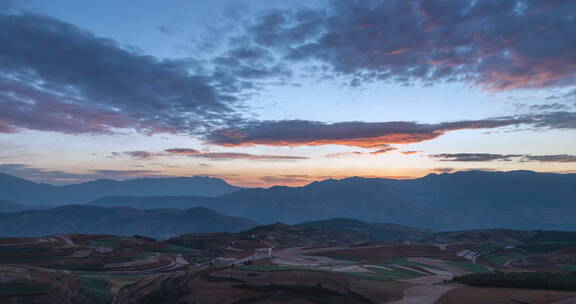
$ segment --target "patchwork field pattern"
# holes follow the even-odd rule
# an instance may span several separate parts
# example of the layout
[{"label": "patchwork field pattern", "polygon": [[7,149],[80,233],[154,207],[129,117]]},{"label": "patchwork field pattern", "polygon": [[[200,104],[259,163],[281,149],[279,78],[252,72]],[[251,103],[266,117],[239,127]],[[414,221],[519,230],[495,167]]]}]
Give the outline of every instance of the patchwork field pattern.
[{"label": "patchwork field pattern", "polygon": [[[467,287],[452,281],[453,277],[471,274],[501,272],[535,272],[568,273],[576,269],[575,257],[576,243],[554,241],[531,243],[462,240],[439,242],[428,240],[391,243],[364,239],[347,231],[346,237],[327,242],[318,234],[310,234],[310,238],[292,226],[262,226],[256,230],[238,234],[224,233],[192,234],[161,241],[139,236],[123,237],[108,235],[60,235],[37,238],[0,238],[0,303],[232,303],[465,303],[535,303],[551,303],[576,297],[576,292],[570,291]],[[463,300],[470,294],[476,295],[472,301]],[[331,238],[337,237],[337,231],[326,234]]]}]

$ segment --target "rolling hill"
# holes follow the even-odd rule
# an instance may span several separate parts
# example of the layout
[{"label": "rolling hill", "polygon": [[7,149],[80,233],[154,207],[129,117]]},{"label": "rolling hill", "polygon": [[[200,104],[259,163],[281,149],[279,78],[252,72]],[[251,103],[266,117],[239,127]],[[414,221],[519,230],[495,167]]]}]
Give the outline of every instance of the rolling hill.
[{"label": "rolling hill", "polygon": [[389,223],[367,223],[359,220],[347,218],[335,218],[331,219],[301,223],[296,225],[297,227],[316,228],[326,229],[338,231],[352,231],[372,236],[374,238],[381,241],[392,241],[418,239],[429,236],[437,232],[431,229],[421,228]]},{"label": "rolling hill", "polygon": [[165,238],[187,233],[200,232],[237,232],[257,226],[255,222],[243,218],[226,216],[209,209],[200,207],[183,210],[173,209],[162,209],[142,210],[126,207],[115,207],[107,208],[83,205],[70,205],[42,210],[29,210],[20,212],[0,213],[0,236],[40,236],[58,234],[105,234],[128,235],[140,235],[158,238]]}]

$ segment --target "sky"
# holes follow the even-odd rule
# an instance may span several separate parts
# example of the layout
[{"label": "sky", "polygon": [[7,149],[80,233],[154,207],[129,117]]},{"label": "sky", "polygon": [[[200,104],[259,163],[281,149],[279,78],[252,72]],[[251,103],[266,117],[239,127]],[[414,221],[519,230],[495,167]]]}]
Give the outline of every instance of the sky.
[{"label": "sky", "polygon": [[248,187],[295,186],[326,178],[363,177],[410,178],[467,170],[528,170],[563,173],[576,173],[576,39],[576,3],[570,0],[365,0],[361,1],[191,0],[96,0],[0,0],[0,172],[50,184],[68,184],[104,178],[121,180],[140,177],[199,176],[220,177],[233,184]]}]

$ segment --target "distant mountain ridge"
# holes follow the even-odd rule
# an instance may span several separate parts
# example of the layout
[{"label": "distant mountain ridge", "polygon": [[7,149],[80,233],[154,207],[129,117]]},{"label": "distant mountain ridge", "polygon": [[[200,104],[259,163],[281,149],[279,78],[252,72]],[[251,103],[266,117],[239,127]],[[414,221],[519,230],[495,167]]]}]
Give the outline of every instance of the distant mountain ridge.
[{"label": "distant mountain ridge", "polygon": [[23,236],[40,236],[60,234],[103,234],[128,235],[141,235],[156,238],[166,238],[188,233],[199,232],[237,232],[254,227],[258,224],[245,218],[227,216],[203,207],[190,208],[185,210],[171,209],[161,209],[141,210],[128,207],[112,207],[108,208],[84,205],[67,205],[50,209],[0,213],[0,236],[18,237]]},{"label": "distant mountain ridge", "polygon": [[29,209],[29,207],[24,205],[5,200],[0,200],[0,212],[8,212],[21,211]]},{"label": "distant mountain ridge", "polygon": [[192,177],[162,178],[142,178],[122,181],[110,180],[99,180],[76,184],[57,186],[32,182],[9,175],[0,173],[0,200],[6,200],[29,205],[58,205],[83,203],[107,196],[176,196],[180,195],[193,196],[216,196],[230,193],[244,188],[231,185],[219,178],[203,177],[198,176]]},{"label": "distant mountain ridge", "polygon": [[289,224],[343,217],[378,223],[386,222],[442,230],[501,228],[563,230],[576,230],[576,174],[539,173],[530,171],[493,172],[481,171],[467,171],[448,174],[431,174],[422,178],[406,180],[355,177],[338,180],[324,180],[301,187],[286,187],[278,186],[265,189],[246,189],[212,198],[192,197],[125,197],[103,198],[91,203],[102,206],[131,206],[137,208],[151,208],[165,206],[176,208],[204,206],[226,214],[249,218],[261,223],[285,222]]}]

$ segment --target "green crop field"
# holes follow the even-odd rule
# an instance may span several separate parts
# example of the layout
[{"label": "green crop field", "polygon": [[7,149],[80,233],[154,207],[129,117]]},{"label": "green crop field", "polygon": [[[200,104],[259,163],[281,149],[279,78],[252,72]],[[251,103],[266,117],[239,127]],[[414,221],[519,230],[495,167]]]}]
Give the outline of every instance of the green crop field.
[{"label": "green crop field", "polygon": [[100,278],[84,276],[80,278],[80,282],[83,288],[79,290],[78,296],[74,299],[74,303],[80,303],[89,302],[88,299],[96,300],[101,303],[108,303],[111,299],[111,294],[108,288],[108,281],[104,279]]},{"label": "green crop field", "polygon": [[54,287],[48,284],[29,282],[8,282],[0,284],[0,296],[14,296],[35,295],[47,293]]},{"label": "green crop field", "polygon": [[576,265],[558,265],[559,268],[564,270],[571,271],[576,271]]},{"label": "green crop field", "polygon": [[524,250],[529,253],[536,254],[543,254],[552,252],[560,250],[572,248],[576,248],[576,243],[542,243],[538,244],[534,244],[520,245],[516,247]]},{"label": "green crop field", "polygon": [[398,280],[409,279],[424,276],[420,272],[413,271],[406,269],[387,266],[393,269],[389,270],[373,267],[366,267],[373,272],[372,273],[362,272],[346,272],[345,274],[361,278],[369,279],[373,280],[386,281]]},{"label": "green crop field", "polygon": [[382,266],[395,265],[401,265],[416,266],[445,271],[445,270],[439,267],[418,262],[413,262],[406,259],[390,259],[383,262]]}]

